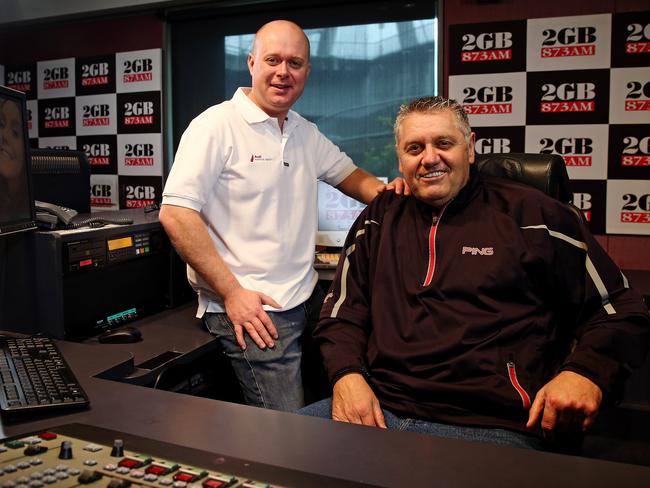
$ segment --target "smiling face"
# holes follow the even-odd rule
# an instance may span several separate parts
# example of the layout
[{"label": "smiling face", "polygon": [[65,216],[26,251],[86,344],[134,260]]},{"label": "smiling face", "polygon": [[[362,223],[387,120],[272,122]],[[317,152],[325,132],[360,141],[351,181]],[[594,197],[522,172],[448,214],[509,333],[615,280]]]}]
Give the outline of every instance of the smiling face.
[{"label": "smiling face", "polygon": [[437,208],[441,207],[453,199],[466,184],[469,179],[469,168],[474,162],[474,132],[469,135],[469,142],[459,127],[454,115],[449,109],[436,112],[412,112],[403,118],[397,134],[397,152],[399,160],[399,168],[415,197]]},{"label": "smiling face", "polygon": [[7,179],[14,179],[20,175],[23,167],[25,155],[24,150],[23,130],[21,112],[18,104],[12,101],[0,102],[0,175]]},{"label": "smiling face", "polygon": [[248,57],[247,62],[252,79],[252,89],[248,95],[265,113],[282,121],[291,107],[302,94],[310,70],[309,57],[309,43],[304,33],[297,25],[287,21],[274,21],[262,27],[256,35],[253,51]]}]

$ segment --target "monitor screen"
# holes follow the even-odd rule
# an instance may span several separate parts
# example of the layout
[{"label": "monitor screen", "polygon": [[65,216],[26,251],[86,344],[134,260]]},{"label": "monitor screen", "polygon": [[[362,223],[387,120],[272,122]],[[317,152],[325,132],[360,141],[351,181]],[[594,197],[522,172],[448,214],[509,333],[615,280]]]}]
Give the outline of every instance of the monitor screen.
[{"label": "monitor screen", "polygon": [[25,94],[0,85],[0,235],[34,229],[34,207],[31,186],[31,174],[29,162],[29,152],[27,128],[27,116]]},{"label": "monitor screen", "polygon": [[[318,180],[318,229],[316,239],[316,244],[321,246],[342,247],[344,244],[349,230],[358,216],[362,212],[366,205],[344,194],[338,189]],[[378,178],[385,183],[387,179],[386,177]]]}]

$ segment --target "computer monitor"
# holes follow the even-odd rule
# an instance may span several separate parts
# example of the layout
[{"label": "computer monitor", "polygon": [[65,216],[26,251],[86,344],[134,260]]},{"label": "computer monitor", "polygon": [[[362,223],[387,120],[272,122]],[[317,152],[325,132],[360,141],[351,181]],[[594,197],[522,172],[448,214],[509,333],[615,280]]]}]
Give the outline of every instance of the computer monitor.
[{"label": "computer monitor", "polygon": [[34,221],[34,206],[31,183],[31,171],[29,161],[29,148],[28,141],[26,99],[24,93],[0,85],[0,236],[12,233],[30,230],[36,228]]},{"label": "computer monitor", "polygon": [[[338,189],[318,180],[318,228],[316,238],[316,244],[321,246],[336,247],[342,247],[349,231],[354,222],[366,205],[351,198],[341,192]],[[386,182],[387,178],[383,177],[379,180]]]}]

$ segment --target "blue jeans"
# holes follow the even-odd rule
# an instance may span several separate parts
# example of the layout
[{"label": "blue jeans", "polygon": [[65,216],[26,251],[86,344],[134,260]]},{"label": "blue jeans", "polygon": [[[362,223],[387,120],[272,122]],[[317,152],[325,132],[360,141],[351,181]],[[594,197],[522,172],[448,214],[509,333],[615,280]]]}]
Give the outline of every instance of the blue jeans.
[{"label": "blue jeans", "polygon": [[274,347],[261,349],[254,343],[248,334],[244,331],[244,337],[247,346],[246,350],[242,350],[236,341],[233,325],[225,313],[205,313],[204,320],[207,328],[219,341],[225,353],[230,360],[239,383],[246,403],[250,405],[277,410],[294,411],[304,405],[304,394],[302,381],[301,364],[302,349],[301,338],[308,325],[312,325],[309,320],[313,307],[321,307],[323,293],[318,286],[308,301],[288,311],[276,312],[267,311],[278,332],[278,339],[274,340]]},{"label": "blue jeans", "polygon": [[[402,418],[387,410],[382,408],[387,428],[391,429],[470,441],[483,442],[506,446],[544,450],[543,442],[535,437],[504,429],[472,427],[444,424],[412,418]],[[331,418],[332,404],[331,397],[297,410],[299,414],[323,418]]]}]

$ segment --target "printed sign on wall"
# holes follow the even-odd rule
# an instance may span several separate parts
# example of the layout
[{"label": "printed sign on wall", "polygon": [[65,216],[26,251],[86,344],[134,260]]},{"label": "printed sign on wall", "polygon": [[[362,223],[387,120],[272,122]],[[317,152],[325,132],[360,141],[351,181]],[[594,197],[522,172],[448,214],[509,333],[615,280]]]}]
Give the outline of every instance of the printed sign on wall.
[{"label": "printed sign on wall", "polygon": [[113,175],[96,174],[91,176],[91,211],[100,211],[117,210],[121,207],[119,206],[118,185],[118,175]]},{"label": "printed sign on wall", "polygon": [[504,73],[501,74],[449,76],[449,95],[460,102],[471,117],[472,126],[506,126],[523,125],[525,121],[526,106],[525,83],[525,73]]},{"label": "printed sign on wall", "polygon": [[76,69],[76,91],[77,95],[91,95],[103,93],[115,93],[115,55],[106,55],[87,58],[77,58]]},{"label": "printed sign on wall", "polygon": [[570,179],[574,180],[581,179],[607,179],[607,153],[608,125],[574,125],[530,126],[526,128],[526,152],[534,153],[555,154],[561,155],[564,159]]},{"label": "printed sign on wall", "polygon": [[571,183],[573,205],[580,209],[589,225],[591,231],[595,234],[604,234],[606,229],[606,206],[607,204],[605,196],[606,192],[606,180],[572,180]]},{"label": "printed sign on wall", "polygon": [[35,62],[30,64],[18,65],[9,66],[5,67],[5,85],[13,89],[24,92],[26,95],[27,99],[36,99],[36,66]]},{"label": "printed sign on wall", "polygon": [[645,234],[650,233],[650,182],[634,180],[609,180],[607,184],[607,229],[609,233],[634,234]]},{"label": "printed sign on wall", "polygon": [[650,125],[610,125],[609,130],[609,169],[608,174],[609,178],[618,179],[641,179],[650,180]]},{"label": "printed sign on wall", "polygon": [[34,139],[38,137],[38,104],[37,100],[27,100],[26,104],[27,110],[27,120],[28,136],[30,139]]},{"label": "printed sign on wall", "polygon": [[[121,196],[118,175],[152,178],[146,186],[155,189],[156,203],[160,203],[163,170],[162,115],[161,97],[162,79],[161,49],[151,49],[86,57],[49,60],[35,60],[33,63],[5,66],[5,76],[8,86],[26,92],[27,98],[29,136],[32,147],[84,150],[88,158],[92,175],[91,210],[114,210],[120,208],[134,207],[145,199]],[[131,189],[133,196],[142,192]],[[147,197],[153,193],[148,190]]]},{"label": "printed sign on wall", "polygon": [[115,133],[117,124],[116,94],[99,94],[101,95],[80,96],[76,97],[76,113],[77,135],[81,136],[88,135],[111,134]]},{"label": "printed sign on wall", "polygon": [[49,137],[39,138],[39,148],[51,149],[76,150],[77,143],[76,141],[76,137],[72,136],[64,136],[60,137]]},{"label": "printed sign on wall", "polygon": [[481,154],[516,152],[550,153],[562,155],[566,163],[574,196],[573,203],[582,210],[594,234],[615,233],[650,235],[650,228],[647,205],[650,192],[650,11],[533,19],[508,22],[481,23],[450,26],[449,95],[464,105],[476,134],[476,153]]},{"label": "printed sign on wall", "polygon": [[39,100],[38,107],[39,137],[70,136],[74,136],[76,132],[75,115],[75,97],[69,97],[67,98],[59,98]]},{"label": "printed sign on wall", "polygon": [[453,74],[480,74],[488,72],[520,72],[525,70],[525,45],[526,21],[521,21],[484,24],[460,25],[451,25],[449,40],[451,50],[454,54],[450,60]]},{"label": "printed sign on wall", "polygon": [[92,174],[117,174],[117,135],[97,135],[95,136],[83,136],[77,137],[77,143],[78,149],[85,152],[88,159]]},{"label": "printed sign on wall", "polygon": [[524,144],[525,138],[525,127],[521,126],[513,127],[474,127],[473,130],[476,134],[475,143],[475,152],[479,155],[501,153],[518,153],[525,152],[525,148]]},{"label": "printed sign on wall", "polygon": [[68,58],[64,59],[37,62],[37,94],[39,99],[47,99],[54,98],[71,97],[75,95],[74,72],[75,58]]},{"label": "printed sign on wall", "polygon": [[650,120],[650,67],[641,67],[637,68],[616,68],[611,70],[610,113],[610,122],[618,124],[633,124],[648,123]]},{"label": "printed sign on wall", "polygon": [[610,68],[611,27],[611,15],[607,14],[569,17],[536,19],[528,19],[527,30],[527,71],[557,71],[564,70]]},{"label": "printed sign on wall", "polygon": [[118,135],[118,166],[120,175],[137,176],[145,176],[157,173],[162,171],[162,150],[160,137],[156,134],[148,134],[126,135]]},{"label": "printed sign on wall", "polygon": [[607,123],[609,111],[609,70],[585,70],[573,71],[537,72],[527,74],[527,124],[586,124]]},{"label": "printed sign on wall", "polygon": [[160,201],[162,194],[162,183],[160,178],[136,176],[120,176],[119,181],[121,202],[120,203],[121,208],[142,208],[146,206]]},{"label": "printed sign on wall", "polygon": [[160,91],[162,85],[161,81],[162,77],[161,64],[161,51],[156,49],[151,50],[135,51],[123,53],[117,53],[116,58],[117,82],[117,93],[133,92]]},{"label": "printed sign on wall", "polygon": [[118,132],[123,134],[132,133],[145,133],[160,132],[161,122],[160,92],[144,92],[142,93],[129,93],[117,95],[117,122]]},{"label": "printed sign on wall", "polygon": [[650,11],[645,12],[632,12],[613,15],[612,63],[610,67],[646,67],[650,66]]}]

